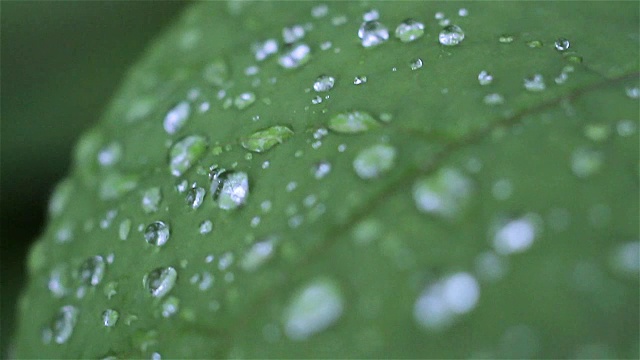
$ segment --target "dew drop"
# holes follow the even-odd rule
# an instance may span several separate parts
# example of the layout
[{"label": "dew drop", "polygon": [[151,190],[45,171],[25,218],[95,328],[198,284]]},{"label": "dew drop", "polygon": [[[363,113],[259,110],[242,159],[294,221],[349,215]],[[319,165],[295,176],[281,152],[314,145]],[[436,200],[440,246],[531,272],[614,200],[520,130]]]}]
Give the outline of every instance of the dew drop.
[{"label": "dew drop", "polygon": [[69,279],[67,275],[67,266],[63,264],[64,265],[59,265],[53,268],[50,274],[47,286],[52,295],[57,298],[61,298],[67,294],[69,290]]},{"label": "dew drop", "polygon": [[378,20],[380,15],[379,14],[378,10],[374,9],[371,9],[363,14],[363,20],[366,21],[371,21]]},{"label": "dew drop", "polygon": [[388,28],[377,21],[364,21],[361,25],[358,31],[358,36],[361,40],[362,46],[366,48],[373,47],[381,44],[387,41],[389,37]]},{"label": "dew drop", "polygon": [[493,81],[493,75],[492,75],[485,70],[482,70],[478,75],[478,80],[480,85],[488,85],[492,83]]},{"label": "dew drop", "polygon": [[249,194],[249,188],[248,175],[243,172],[236,172],[226,173],[223,179],[217,178],[212,181],[212,191],[214,195],[214,198],[218,203],[219,208],[226,210],[230,210],[235,209],[243,205],[246,201]]},{"label": "dew drop", "polygon": [[260,153],[266,152],[275,146],[282,143],[291,137],[294,133],[289,127],[280,125],[273,126],[256,132],[241,140],[241,146],[250,151]]},{"label": "dew drop", "polygon": [[402,43],[411,42],[420,38],[424,35],[424,24],[413,19],[407,19],[400,23],[397,27],[395,31],[395,37],[399,39]]},{"label": "dew drop", "polygon": [[48,338],[52,338],[58,344],[65,344],[71,336],[77,323],[77,318],[79,314],[79,310],[75,307],[71,305],[67,305],[62,307],[61,307],[51,324],[51,328],[46,330],[49,335]]},{"label": "dew drop", "polygon": [[332,89],[335,83],[335,78],[331,76],[325,75],[320,75],[315,81],[313,85],[313,87],[314,91],[319,92],[326,92]]},{"label": "dew drop", "polygon": [[317,18],[321,18],[327,15],[328,13],[328,6],[325,4],[315,5],[311,10],[311,13],[312,17]]},{"label": "dew drop", "polygon": [[416,59],[415,59],[410,62],[410,66],[411,70],[417,70],[423,67],[423,63],[422,59],[418,58]]},{"label": "dew drop", "polygon": [[594,123],[585,125],[584,130],[584,135],[591,140],[595,142],[602,142],[606,140],[610,137],[611,131],[610,127],[606,124],[595,124]]},{"label": "dew drop", "polygon": [[627,137],[633,135],[636,131],[637,125],[632,120],[624,119],[626,120],[621,120],[617,123],[616,128],[616,130],[619,136]]},{"label": "dew drop", "polygon": [[585,148],[578,148],[572,153],[571,160],[571,170],[578,178],[587,178],[599,172],[604,163],[604,156],[601,151]]},{"label": "dew drop", "polygon": [[177,271],[172,267],[168,267],[164,268],[158,268],[151,271],[143,277],[143,287],[155,297],[160,298],[164,296],[172,290],[176,282],[177,276]]},{"label": "dew drop", "polygon": [[639,240],[634,242],[628,242],[617,245],[611,255],[611,264],[613,268],[617,273],[637,276],[640,271],[640,244]]},{"label": "dew drop", "polygon": [[118,233],[120,240],[127,240],[131,229],[132,222],[130,219],[126,219],[121,222],[119,226]]},{"label": "dew drop", "polygon": [[469,178],[456,169],[448,168],[440,170],[430,177],[419,179],[414,183],[413,190],[413,198],[419,211],[439,216],[443,218],[451,220],[459,218],[468,205],[473,191],[473,184]]},{"label": "dew drop", "polygon": [[468,10],[465,8],[460,8],[458,11],[458,15],[461,17],[465,17],[468,16]]},{"label": "dew drop", "polygon": [[464,32],[459,26],[455,25],[447,25],[443,29],[439,34],[438,40],[440,44],[447,46],[454,46],[460,44],[464,40],[465,36]]},{"label": "dew drop", "polygon": [[561,51],[561,52],[564,51],[568,50],[570,46],[570,43],[568,39],[564,38],[560,38],[556,40],[554,44],[556,50]]},{"label": "dew drop", "polygon": [[246,92],[239,94],[234,100],[234,106],[239,110],[243,110],[251,105],[255,102],[256,98],[255,94],[251,92]]},{"label": "dew drop", "polygon": [[315,178],[317,179],[321,179],[325,177],[331,170],[331,165],[332,164],[327,161],[322,161],[318,163],[313,167],[313,173]]},{"label": "dew drop", "polygon": [[213,228],[213,223],[209,220],[204,220],[199,226],[199,233],[203,235],[207,234],[211,232]]},{"label": "dew drop", "polygon": [[250,272],[257,270],[259,268],[270,259],[271,259],[274,253],[275,244],[276,240],[274,237],[270,237],[270,238],[256,243],[245,253],[242,259],[240,264],[243,270]]},{"label": "dew drop", "polygon": [[303,43],[289,45],[285,48],[283,54],[278,58],[278,62],[282,67],[286,69],[290,69],[297,68],[307,63],[310,59],[310,47]]},{"label": "dew drop", "polygon": [[297,41],[302,39],[305,35],[305,29],[300,25],[294,25],[292,26],[283,28],[282,32],[282,36],[285,43],[287,44],[291,44]]},{"label": "dew drop", "polygon": [[104,276],[106,269],[106,263],[103,257],[99,255],[88,258],[85,260],[79,268],[78,273],[78,278],[82,283],[87,285],[94,286],[98,285],[102,280]]},{"label": "dew drop", "polygon": [[111,166],[118,162],[121,158],[123,152],[122,147],[119,142],[114,142],[101,149],[98,153],[98,161],[101,166]]},{"label": "dew drop", "polygon": [[142,207],[144,212],[148,214],[151,213],[156,212],[162,199],[162,195],[161,190],[159,187],[148,188],[143,194],[142,201]]},{"label": "dew drop", "polygon": [[136,188],[138,184],[138,177],[135,175],[126,175],[115,172],[112,172],[105,175],[100,184],[99,193],[100,198],[104,200],[112,200],[118,198]]},{"label": "dew drop", "polygon": [[354,79],[353,84],[356,85],[361,85],[367,82],[367,76],[362,75],[360,76],[356,76]]},{"label": "dew drop", "polygon": [[540,48],[544,45],[543,44],[541,41],[537,40],[532,40],[530,41],[529,41],[525,44],[530,48]]},{"label": "dew drop", "polygon": [[498,227],[493,236],[493,246],[497,253],[503,255],[507,255],[517,253],[521,253],[529,249],[532,245],[536,236],[536,226],[532,220],[526,216],[524,217],[511,220]]},{"label": "dew drop", "polygon": [[504,34],[499,36],[498,41],[503,44],[509,44],[513,42],[514,40],[514,36],[506,34]]},{"label": "dew drop", "polygon": [[358,153],[353,162],[353,167],[356,173],[360,178],[365,180],[377,178],[391,170],[395,165],[396,155],[397,151],[394,147],[386,144],[377,144],[364,149]]},{"label": "dew drop", "polygon": [[524,79],[524,86],[526,90],[533,92],[538,92],[543,91],[547,88],[546,87],[543,76],[540,74],[535,74],[532,76]]},{"label": "dew drop", "polygon": [[186,123],[189,117],[191,110],[190,105],[187,101],[182,101],[169,110],[165,117],[163,122],[163,126],[165,130],[168,134],[173,134],[179,131]]},{"label": "dew drop", "polygon": [[378,128],[380,125],[369,113],[361,111],[351,111],[353,112],[342,113],[335,115],[329,121],[328,128],[338,133],[349,134],[361,133],[373,129]]},{"label": "dew drop", "polygon": [[271,55],[277,53],[278,49],[278,42],[274,39],[268,39],[267,41],[254,43],[251,48],[251,49],[254,54],[256,61],[262,61]]},{"label": "dew drop", "polygon": [[115,310],[111,309],[106,309],[102,314],[102,322],[105,327],[111,327],[115,326],[119,318],[119,312]]},{"label": "dew drop", "polygon": [[325,330],[337,322],[342,315],[344,308],[344,300],[342,292],[338,286],[334,281],[323,278],[319,278],[308,283],[298,290],[290,300],[283,314],[284,331],[287,337],[295,341],[301,341]]},{"label": "dew drop", "polygon": [[204,154],[208,146],[208,142],[206,138],[198,135],[191,135],[180,140],[173,144],[169,152],[169,163],[171,174],[177,177],[182,175],[193,166],[195,162],[199,160]]},{"label": "dew drop", "polygon": [[504,277],[508,269],[508,264],[505,258],[498,255],[491,251],[487,251],[480,254],[475,258],[474,262],[475,270],[480,280],[490,282],[498,281]]},{"label": "dew drop", "polygon": [[490,93],[492,94],[488,94],[483,98],[483,102],[487,105],[493,106],[498,105],[504,104],[504,98],[501,94],[495,93]]},{"label": "dew drop", "polygon": [[147,226],[144,233],[144,237],[147,243],[157,246],[161,246],[165,245],[168,240],[170,236],[170,229],[169,225],[162,221],[155,221]]},{"label": "dew drop", "polygon": [[636,99],[640,98],[640,87],[636,86],[635,87],[631,86],[625,88],[625,92],[627,96],[628,97],[632,99]]}]

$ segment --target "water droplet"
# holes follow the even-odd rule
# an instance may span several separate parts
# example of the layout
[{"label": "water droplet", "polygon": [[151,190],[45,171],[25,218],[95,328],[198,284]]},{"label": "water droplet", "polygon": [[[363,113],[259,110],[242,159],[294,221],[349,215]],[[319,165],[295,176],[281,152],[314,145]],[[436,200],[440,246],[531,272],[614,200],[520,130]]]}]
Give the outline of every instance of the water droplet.
[{"label": "water droplet", "polygon": [[521,253],[529,249],[532,245],[536,236],[536,226],[532,220],[526,216],[524,217],[511,220],[499,226],[493,237],[493,244],[494,248],[498,254],[505,255],[516,253]]},{"label": "water droplet", "polygon": [[283,28],[282,32],[282,36],[285,43],[290,44],[302,39],[305,35],[305,29],[300,25],[294,25],[292,26]]},{"label": "water droplet", "polygon": [[415,20],[411,19],[407,19],[400,23],[397,27],[395,31],[395,37],[399,39],[402,43],[411,42],[420,38],[424,35],[424,24]]},{"label": "water droplet", "polygon": [[594,123],[585,125],[584,129],[584,133],[586,137],[595,142],[602,142],[608,139],[611,133],[611,130],[608,124],[592,124]]},{"label": "water droplet", "polygon": [[361,40],[362,46],[366,48],[376,46],[381,44],[387,41],[389,37],[388,28],[377,21],[364,21],[361,25],[358,31],[358,36]]},{"label": "water droplet", "polygon": [[169,152],[169,162],[171,174],[177,177],[182,175],[193,166],[195,162],[199,160],[204,154],[208,146],[208,142],[206,138],[198,135],[191,135],[193,136],[188,136],[174,143]]},{"label": "water droplet", "polygon": [[506,34],[504,34],[499,36],[498,41],[503,44],[508,44],[513,42],[514,40],[514,36]]},{"label": "water droplet", "polygon": [[239,95],[234,99],[234,103],[235,107],[239,110],[243,110],[251,105],[255,102],[256,98],[255,94],[251,92],[244,92]]},{"label": "water droplet", "polygon": [[617,245],[611,255],[611,264],[614,270],[619,273],[637,276],[640,271],[640,242],[637,241],[633,242],[628,242]]},{"label": "water droplet", "polygon": [[277,145],[282,143],[291,137],[294,133],[289,127],[278,125],[255,132],[242,140],[241,145],[247,150],[259,153],[265,152]]},{"label": "water droplet", "polygon": [[267,41],[254,43],[251,48],[257,61],[262,61],[271,55],[277,53],[278,49],[278,42],[274,39],[268,39]]},{"label": "water droplet", "polygon": [[355,85],[359,85],[363,84],[367,82],[367,76],[361,75],[363,76],[356,76],[354,79],[353,84]]},{"label": "water droplet", "polygon": [[414,318],[419,325],[429,330],[441,330],[449,326],[454,321],[457,316],[467,313],[474,309],[480,297],[480,287],[476,279],[468,273],[464,272],[459,272],[446,277],[438,281],[434,284],[426,288],[418,298],[414,306]]},{"label": "water droplet", "polygon": [[488,94],[483,98],[483,102],[488,105],[499,105],[504,104],[504,98],[501,94],[495,93],[490,93],[492,94]]},{"label": "water droplet", "polygon": [[89,258],[85,260],[79,268],[78,273],[78,278],[82,283],[87,285],[94,286],[98,285],[102,280],[104,276],[106,269],[106,264],[104,258],[98,255]]},{"label": "water droplet", "polygon": [[420,58],[416,58],[418,59],[415,59],[410,62],[410,66],[411,70],[417,70],[423,67],[423,62]]},{"label": "water droplet", "polygon": [[327,161],[322,161],[318,163],[313,167],[313,173],[315,178],[317,179],[321,179],[325,177],[331,170],[331,165],[332,164]]},{"label": "water droplet", "polygon": [[185,200],[188,206],[193,209],[197,209],[203,204],[204,198],[206,194],[206,190],[204,188],[193,186],[187,193]]},{"label": "water droplet", "polygon": [[575,175],[581,178],[586,178],[595,174],[601,169],[604,162],[604,156],[602,152],[596,150],[585,148],[578,148],[572,153],[571,162],[571,169]]},{"label": "water droplet", "polygon": [[305,340],[311,336],[323,331],[335,323],[342,315],[344,308],[344,301],[342,292],[336,283],[331,280],[323,278],[319,278],[310,282],[296,292],[289,302],[284,312],[283,317],[284,329],[286,336],[292,340],[297,341]]},{"label": "water droplet", "polygon": [[448,25],[440,32],[438,37],[440,44],[447,46],[453,46],[457,45],[463,41],[465,37],[463,30],[459,26],[455,25]]},{"label": "water droplet", "polygon": [[485,70],[482,70],[478,75],[478,80],[481,86],[482,85],[486,85],[491,84],[493,80],[493,76]]},{"label": "water droplet", "polygon": [[543,91],[547,88],[546,87],[543,76],[540,74],[535,74],[532,76],[524,79],[524,86],[526,90],[533,92],[538,92]]},{"label": "water droplet", "polygon": [[320,75],[315,81],[313,85],[313,87],[314,91],[319,92],[326,92],[332,89],[335,83],[335,78],[331,76],[325,75]]},{"label": "water droplet", "polygon": [[636,86],[635,87],[631,86],[625,88],[625,92],[628,97],[632,99],[636,99],[640,98],[640,87]]},{"label": "water droplet", "polygon": [[170,236],[170,229],[169,225],[162,221],[155,221],[147,226],[144,233],[144,237],[147,243],[157,246],[161,246],[165,245],[168,240]]},{"label": "water droplet", "polygon": [[130,232],[132,223],[130,219],[125,219],[120,223],[118,232],[120,240],[127,240]]},{"label": "water droplet", "polygon": [[162,315],[164,318],[168,318],[174,315],[179,311],[179,307],[180,301],[177,297],[171,296],[170,295],[162,304]]},{"label": "water droplet", "polygon": [[298,44],[293,44],[286,47],[281,55],[278,60],[278,62],[282,67],[286,69],[290,69],[297,68],[307,63],[310,59],[310,47],[302,42]]},{"label": "water droplet", "polygon": [[71,197],[71,194],[74,188],[71,180],[67,179],[62,181],[56,186],[52,195],[49,202],[48,207],[49,214],[54,217],[60,214],[66,207]]},{"label": "water droplet", "polygon": [[460,8],[458,11],[458,15],[461,17],[465,17],[468,16],[468,10],[465,8]]},{"label": "water droplet", "polygon": [[186,123],[191,111],[190,105],[187,101],[182,101],[169,110],[164,119],[163,124],[165,131],[169,134],[173,134],[179,131]]},{"label": "water droplet", "polygon": [[361,178],[366,180],[370,179],[377,178],[383,174],[388,172],[395,166],[396,152],[397,152],[395,148],[386,144],[377,144],[364,149],[359,152],[353,162],[353,167],[357,175]]},{"label": "water droplet", "polygon": [[210,220],[206,220],[202,222],[199,227],[199,233],[203,235],[207,234],[211,232],[213,228],[213,224]]},{"label": "water droplet", "polygon": [[75,307],[71,305],[67,305],[62,307],[61,307],[56,316],[53,320],[51,325],[51,329],[47,329],[50,336],[57,344],[65,344],[71,336],[77,322],[77,318],[79,314],[79,310]]},{"label": "water droplet", "polygon": [[232,253],[230,252],[225,252],[220,258],[218,264],[218,268],[221,272],[227,269],[232,265],[234,261],[234,257]]},{"label": "water droplet", "polygon": [[291,192],[297,188],[297,183],[294,181],[287,183],[285,190],[286,189],[287,192]]},{"label": "water droplet", "polygon": [[256,243],[255,243],[244,255],[241,261],[241,267],[246,271],[251,272],[256,270],[269,260],[273,256],[276,239],[277,238],[271,237],[267,239]]},{"label": "water droplet", "polygon": [[529,41],[525,44],[530,48],[540,48],[544,45],[543,44],[541,41],[537,40],[532,40],[530,41]]},{"label": "water droplet", "polygon": [[564,58],[568,61],[576,64],[580,64],[584,61],[583,60],[582,56],[577,55],[575,52],[567,52],[563,54],[563,58]]},{"label": "water droplet", "polygon": [[117,142],[113,142],[100,150],[97,155],[99,164],[102,166],[111,166],[118,162],[121,158],[123,153],[122,146]]},{"label": "water droplet", "polygon": [[119,312],[115,310],[111,309],[106,309],[102,314],[102,321],[104,326],[107,327],[111,327],[115,326],[119,318]]},{"label": "water droplet", "polygon": [[380,125],[371,115],[366,112],[360,111],[352,111],[354,112],[341,113],[334,116],[329,120],[328,127],[335,132],[347,134],[361,133],[373,129],[378,128]]},{"label": "water droplet", "polygon": [[451,220],[459,218],[468,205],[473,191],[473,184],[469,178],[456,169],[448,168],[444,168],[431,176],[426,178],[419,179],[414,183],[413,190],[413,198],[419,211],[439,216],[443,218]]},{"label": "water droplet", "polygon": [[67,267],[64,263],[53,268],[50,274],[47,286],[52,295],[57,298],[61,298],[67,294],[69,290],[69,279],[67,273]]},{"label": "water droplet", "polygon": [[138,184],[138,177],[135,175],[126,175],[115,172],[110,172],[102,178],[99,190],[99,195],[102,200],[112,200],[118,198],[136,188]]},{"label": "water droplet", "polygon": [[158,268],[151,271],[143,277],[143,287],[152,294],[152,296],[159,298],[164,296],[172,290],[176,282],[177,276],[177,271],[172,267],[168,267],[164,268]]},{"label": "water droplet", "polygon": [[143,194],[142,201],[142,207],[144,212],[148,214],[151,213],[156,212],[162,199],[161,189],[158,187],[148,188]]},{"label": "water droplet", "polygon": [[320,4],[315,6],[311,9],[311,13],[312,17],[316,18],[320,18],[326,16],[328,13],[328,6],[325,4]]},{"label": "water droplet", "polygon": [[218,203],[219,208],[226,210],[236,209],[245,203],[249,194],[249,188],[248,175],[243,172],[224,172],[225,176],[222,178],[217,178],[212,181],[212,193],[214,194],[214,198]]},{"label": "water droplet", "polygon": [[366,21],[371,21],[378,20],[379,18],[379,14],[378,10],[374,9],[371,9],[363,14],[363,20]]},{"label": "water droplet", "polygon": [[570,43],[568,39],[564,38],[560,38],[555,41],[554,45],[556,49],[557,50],[562,52],[568,50],[570,46]]},{"label": "water droplet", "polygon": [[630,120],[624,119],[626,120],[621,120],[617,123],[616,128],[618,135],[625,137],[633,135],[636,131],[637,126],[636,123],[631,120]]}]

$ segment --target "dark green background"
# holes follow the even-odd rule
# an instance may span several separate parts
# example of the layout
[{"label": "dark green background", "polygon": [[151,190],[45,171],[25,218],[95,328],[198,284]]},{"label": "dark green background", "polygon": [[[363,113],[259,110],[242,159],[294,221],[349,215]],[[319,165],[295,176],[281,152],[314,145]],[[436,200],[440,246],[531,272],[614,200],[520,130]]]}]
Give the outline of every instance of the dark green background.
[{"label": "dark green background", "polygon": [[29,246],[42,230],[48,197],[56,182],[67,173],[70,163],[70,151],[80,133],[97,121],[128,68],[137,59],[148,44],[180,11],[187,3],[178,1],[120,2],[69,1],[43,2],[1,1],[1,21],[1,116],[1,190],[0,197],[1,245],[0,272],[1,280],[0,355],[6,356],[7,346],[14,322],[14,308],[19,290],[25,280],[24,259]]}]

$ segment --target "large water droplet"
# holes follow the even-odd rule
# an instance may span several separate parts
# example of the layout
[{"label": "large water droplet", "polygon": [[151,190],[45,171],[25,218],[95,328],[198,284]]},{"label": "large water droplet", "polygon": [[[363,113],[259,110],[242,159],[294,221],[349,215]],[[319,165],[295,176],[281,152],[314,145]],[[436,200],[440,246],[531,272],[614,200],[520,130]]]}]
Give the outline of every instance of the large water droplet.
[{"label": "large water droplet", "polygon": [[447,46],[453,46],[457,45],[463,41],[465,37],[463,30],[459,26],[455,25],[447,25],[439,34],[439,39],[440,44]]},{"label": "large water droplet", "polygon": [[536,225],[528,216],[508,221],[498,228],[493,237],[493,246],[497,253],[504,255],[523,252],[529,249],[532,245],[536,236]]},{"label": "large water droplet", "polygon": [[50,331],[52,339],[58,344],[62,344],[66,343],[71,336],[73,332],[76,325],[78,314],[79,316],[79,310],[75,307],[71,305],[66,305],[61,308],[56,316],[53,321],[51,327]]},{"label": "large water droplet", "polygon": [[161,190],[159,187],[148,188],[143,194],[142,201],[142,207],[144,212],[148,214],[148,213],[152,213],[157,211],[160,203],[162,199],[162,195]]},{"label": "large water droplet", "polygon": [[102,256],[97,255],[89,258],[82,263],[78,270],[78,279],[83,283],[87,285],[94,286],[98,285],[102,280],[104,276],[106,268],[106,262]]},{"label": "large water droplet", "polygon": [[307,63],[310,59],[310,47],[303,43],[289,45],[284,51],[278,59],[278,63],[284,68],[289,69],[297,68]]},{"label": "large water droplet", "polygon": [[413,312],[414,318],[419,325],[429,330],[441,330],[447,327],[454,321],[457,316],[467,313],[474,309],[479,299],[480,293],[480,286],[474,277],[468,273],[464,272],[460,272],[446,277],[425,289],[416,301]]},{"label": "large water droplet", "polygon": [[255,132],[241,141],[241,145],[247,150],[260,153],[265,152],[277,145],[282,143],[291,137],[294,133],[289,127],[278,125],[266,129]]},{"label": "large water droplet", "polygon": [[177,279],[177,271],[172,267],[168,267],[164,268],[158,268],[151,271],[143,277],[143,287],[152,294],[152,296],[159,298],[164,296],[171,291],[175,284]]},{"label": "large water droplet", "polygon": [[599,172],[604,163],[604,156],[602,152],[596,150],[585,148],[578,148],[572,153],[571,162],[571,171],[577,176],[581,178],[587,178]]},{"label": "large water droplet", "polygon": [[144,233],[144,237],[147,243],[157,246],[161,246],[165,245],[168,240],[170,236],[170,228],[168,224],[162,221],[155,221],[147,226]]},{"label": "large water droplet", "polygon": [[335,78],[331,76],[325,75],[320,75],[315,81],[313,85],[313,87],[314,91],[319,92],[326,92],[332,89],[335,83]]},{"label": "large water droplet", "polygon": [[214,195],[214,200],[218,201],[217,202],[220,209],[229,210],[237,208],[243,205],[246,201],[249,194],[249,188],[248,175],[243,172],[225,172],[223,178],[215,178],[212,182],[212,192]]},{"label": "large water droplet", "polygon": [[245,254],[241,261],[241,266],[243,270],[251,272],[256,270],[270,259],[273,255],[276,239],[277,238],[271,237],[267,239],[256,243],[255,243]]},{"label": "large water droplet", "polygon": [[117,310],[111,309],[106,309],[102,314],[102,322],[105,327],[111,327],[115,326],[119,318],[119,313]]},{"label": "large water droplet", "polygon": [[568,39],[564,38],[560,38],[555,41],[554,45],[557,51],[565,51],[570,48],[570,43]]},{"label": "large water droplet", "polygon": [[385,144],[377,144],[364,149],[359,152],[353,162],[353,167],[357,175],[364,180],[377,178],[383,174],[388,172],[395,166],[396,150],[393,146]]},{"label": "large water droplet", "polygon": [[473,185],[470,179],[456,169],[446,168],[440,170],[430,177],[417,180],[414,184],[413,189],[413,197],[418,210],[427,213],[439,216],[446,219],[452,220],[460,217],[461,214],[468,205],[471,196],[473,192]]},{"label": "large water droplet", "polygon": [[415,20],[411,19],[406,19],[400,24],[398,26],[395,31],[395,37],[399,39],[402,42],[410,42],[416,40],[420,38],[424,35],[424,24]]},{"label": "large water droplet", "polygon": [[358,31],[358,36],[361,40],[362,46],[366,48],[376,46],[381,44],[387,41],[389,37],[388,28],[377,21],[364,21],[361,25]]},{"label": "large water droplet", "polygon": [[342,113],[335,115],[329,120],[328,127],[335,132],[349,134],[365,132],[372,129],[380,127],[380,125],[371,115],[366,112],[360,111],[351,111],[353,112]]},{"label": "large water droplet", "polygon": [[185,200],[188,206],[189,206],[193,209],[198,209],[202,205],[204,198],[206,194],[206,190],[204,188],[198,187],[194,185],[187,193]]},{"label": "large water droplet", "polygon": [[526,90],[533,92],[538,92],[542,91],[546,89],[546,87],[543,76],[540,74],[535,74],[532,76],[524,79],[524,86]]},{"label": "large water droplet", "polygon": [[325,330],[335,323],[341,317],[344,307],[344,301],[342,292],[336,283],[329,279],[321,278],[312,281],[300,289],[291,299],[283,314],[283,318],[285,334],[292,340],[300,341]]},{"label": "large water droplet", "polygon": [[163,126],[165,130],[168,134],[173,134],[177,132],[185,125],[187,121],[191,111],[190,105],[187,101],[182,101],[169,110],[165,117],[163,122]]},{"label": "large water droplet", "polygon": [[191,135],[193,136],[188,136],[180,140],[173,144],[169,152],[169,163],[171,174],[177,177],[183,174],[193,166],[195,162],[199,160],[204,154],[208,146],[208,142],[206,138],[198,135]]}]

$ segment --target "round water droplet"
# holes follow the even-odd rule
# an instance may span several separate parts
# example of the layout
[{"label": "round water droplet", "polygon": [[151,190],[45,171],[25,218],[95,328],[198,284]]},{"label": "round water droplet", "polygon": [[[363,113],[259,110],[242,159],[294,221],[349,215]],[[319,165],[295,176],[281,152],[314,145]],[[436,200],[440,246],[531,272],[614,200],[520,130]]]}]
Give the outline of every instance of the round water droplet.
[{"label": "round water droplet", "polygon": [[255,243],[244,255],[241,261],[241,267],[246,271],[251,272],[256,270],[269,260],[273,256],[276,238],[272,237],[265,240]]},{"label": "round water droplet", "polygon": [[295,134],[288,126],[277,125],[272,127],[255,132],[242,140],[241,143],[242,147],[250,151],[261,153],[265,152],[277,145],[282,143]]},{"label": "round water droplet", "polygon": [[388,28],[377,21],[364,21],[361,25],[358,31],[358,36],[361,40],[362,46],[366,48],[376,46],[381,44],[387,41],[389,37]]},{"label": "round water droplet", "polygon": [[628,97],[632,99],[636,99],[640,98],[640,87],[638,86],[630,86],[625,88],[625,92]]},{"label": "round water droplet", "polygon": [[611,131],[610,127],[606,124],[601,123],[597,124],[592,123],[585,125],[584,129],[584,133],[586,137],[595,142],[602,142],[606,140],[610,137]]},{"label": "round water droplet", "polygon": [[493,80],[493,76],[485,70],[482,70],[478,75],[478,80],[481,86],[482,85],[486,85],[491,84]]},{"label": "round water droplet", "polygon": [[169,163],[171,174],[177,177],[182,175],[194,165],[204,154],[208,146],[208,142],[206,138],[198,135],[191,135],[193,136],[188,136],[174,143],[170,149],[169,154]]},{"label": "round water droplet", "polygon": [[405,19],[402,23],[398,25],[395,31],[395,37],[399,39],[402,43],[411,42],[420,38],[424,35],[424,24],[415,20],[411,19]]},{"label": "round water droplet", "polygon": [[206,220],[202,222],[199,227],[199,233],[203,235],[207,234],[211,232],[213,228],[213,224],[210,220]]},{"label": "round water droplet", "polygon": [[106,309],[102,314],[102,322],[105,327],[111,327],[115,326],[119,318],[119,312],[115,310],[111,309]]},{"label": "round water droplet", "polygon": [[331,170],[331,165],[332,164],[327,161],[321,161],[314,166],[313,171],[314,177],[317,179],[321,179],[325,177]]},{"label": "round water droplet", "polygon": [[204,188],[193,186],[187,193],[185,200],[188,206],[189,206],[193,209],[197,209],[203,204],[204,198],[206,194],[206,190]]},{"label": "round water droplet", "polygon": [[540,74],[535,74],[532,76],[524,79],[524,86],[526,90],[533,92],[538,92],[543,91],[547,88],[546,87],[543,76]]},{"label": "round water droplet", "polygon": [[604,163],[604,155],[599,151],[586,148],[578,148],[572,153],[571,162],[571,169],[575,175],[581,178],[587,178],[597,173],[602,167]]},{"label": "round water droplet", "polygon": [[255,102],[256,98],[255,94],[251,92],[246,92],[239,94],[234,100],[234,106],[239,110],[243,110],[251,105]]},{"label": "round water droplet", "polygon": [[319,92],[326,92],[332,89],[335,83],[335,78],[331,76],[325,75],[320,75],[316,80],[313,85],[313,87],[314,91]]},{"label": "round water droplet", "polygon": [[155,221],[147,226],[144,233],[144,237],[147,243],[157,246],[161,246],[165,245],[168,240],[170,236],[170,229],[169,225],[162,221]]},{"label": "round water droplet", "polygon": [[326,16],[328,13],[328,6],[325,4],[315,5],[311,10],[311,13],[312,17],[316,18],[320,18]]},{"label": "round water droplet", "polygon": [[163,126],[165,130],[168,134],[173,134],[179,131],[186,123],[189,117],[191,110],[190,105],[187,101],[182,101],[169,110],[165,117],[163,122]]},{"label": "round water droplet", "polygon": [[142,207],[144,212],[148,214],[151,213],[156,212],[162,199],[162,195],[161,190],[159,187],[148,188],[143,194],[142,201]]},{"label": "round water droplet", "polygon": [[171,296],[170,295],[162,304],[162,315],[163,317],[168,318],[176,314],[179,310],[180,301],[177,297]]},{"label": "round water droplet", "polygon": [[523,252],[529,249],[532,245],[536,236],[536,226],[532,220],[528,217],[523,217],[517,219],[511,220],[498,227],[493,236],[493,245],[496,252],[502,255],[506,255]]},{"label": "round water droplet", "polygon": [[283,317],[284,329],[286,336],[292,340],[299,341],[307,339],[311,336],[323,331],[335,323],[342,315],[344,308],[344,301],[342,292],[336,283],[329,279],[321,278],[312,281],[297,291],[290,300],[284,312]]},{"label": "round water droplet", "polygon": [[438,39],[440,44],[447,46],[454,46],[460,44],[464,40],[465,36],[464,32],[459,26],[455,25],[449,25],[443,28],[440,33]]},{"label": "round water droplet", "polygon": [[555,41],[554,45],[557,51],[564,51],[568,50],[570,46],[570,41],[565,38],[560,38]]},{"label": "round water droplet", "polygon": [[417,70],[423,67],[423,63],[422,59],[418,58],[416,59],[415,59],[410,62],[410,66],[411,70]]},{"label": "round water droplet", "polygon": [[98,285],[102,280],[104,276],[106,268],[106,262],[102,256],[97,255],[89,258],[82,263],[78,270],[78,278],[82,283],[87,285],[94,286]]},{"label": "round water droplet", "polygon": [[73,333],[77,320],[79,314],[79,310],[75,307],[71,305],[66,305],[61,308],[58,312],[52,323],[50,332],[53,339],[57,344],[62,344],[66,343]]},{"label": "round water droplet", "polygon": [[160,298],[164,296],[171,291],[175,284],[177,279],[177,271],[172,267],[168,267],[164,268],[158,268],[150,272],[143,277],[143,287],[152,294],[152,296]]},{"label": "round water droplet", "polygon": [[225,174],[224,178],[212,181],[212,191],[214,195],[214,198],[218,203],[219,208],[226,210],[230,210],[235,209],[243,205],[246,201],[249,194],[249,188],[248,175],[243,172],[236,172],[226,173]]},{"label": "round water droplet", "polygon": [[290,69],[297,68],[305,64],[309,61],[311,56],[310,53],[311,51],[309,46],[303,43],[293,44],[286,47],[281,55],[278,59],[278,63],[285,69]]},{"label": "round water droplet", "polygon": [[621,120],[617,123],[616,128],[618,135],[625,137],[633,135],[636,131],[637,126],[636,123],[631,120],[626,119],[622,120]]},{"label": "round water droplet", "polygon": [[468,205],[473,191],[473,184],[469,178],[456,169],[444,168],[431,176],[426,178],[419,179],[414,183],[413,190],[413,196],[416,206],[419,211],[439,216],[446,219],[453,220],[459,218]]},{"label": "round water droplet", "polygon": [[111,166],[118,162],[121,158],[123,153],[122,146],[117,142],[113,142],[100,150],[98,153],[98,161],[101,166]]},{"label": "round water droplet", "polygon": [[366,132],[366,131],[380,127],[380,125],[371,115],[366,112],[360,111],[354,111],[350,112],[337,114],[330,119],[328,125],[329,129],[339,133],[350,134]]},{"label": "round water droplet", "polygon": [[385,144],[377,144],[364,149],[359,152],[353,162],[353,167],[357,175],[361,178],[366,180],[380,177],[381,175],[390,171],[395,166],[396,154],[396,150],[393,146]]}]

